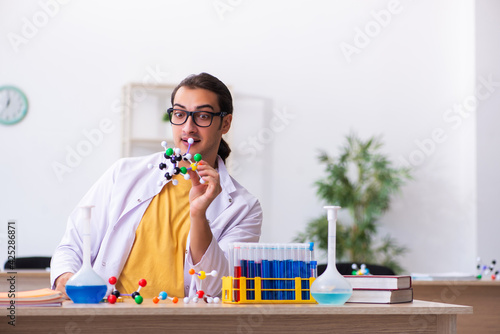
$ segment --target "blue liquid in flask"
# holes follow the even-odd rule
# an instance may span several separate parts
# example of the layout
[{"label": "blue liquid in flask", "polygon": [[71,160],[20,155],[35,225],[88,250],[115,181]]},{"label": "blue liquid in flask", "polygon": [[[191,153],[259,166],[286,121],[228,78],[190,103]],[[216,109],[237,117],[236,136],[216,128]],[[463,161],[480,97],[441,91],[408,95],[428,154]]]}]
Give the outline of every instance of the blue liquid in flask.
[{"label": "blue liquid in flask", "polygon": [[107,285],[97,285],[75,286],[70,286],[66,285],[66,292],[68,296],[75,303],[99,303],[103,299],[106,294],[107,290]]},{"label": "blue liquid in flask", "polygon": [[90,222],[91,214],[90,212],[93,206],[82,206],[82,215],[80,224],[82,225],[83,233],[83,261],[82,266],[79,271],[68,280],[66,284],[66,292],[69,298],[75,303],[99,303],[106,294],[107,290],[106,282],[92,269],[90,258],[91,249],[90,230]]},{"label": "blue liquid in flask", "polygon": [[352,294],[351,292],[347,293],[335,293],[315,292],[317,293],[312,293],[313,298],[320,304],[341,305],[342,305],[350,298]]},{"label": "blue liquid in flask", "polygon": [[348,281],[339,273],[336,267],[336,256],[335,252],[336,244],[336,228],[337,212],[340,207],[336,206],[326,206],[328,221],[328,262],[327,267],[323,274],[312,282],[310,291],[312,296],[319,304],[342,305],[349,299],[352,294],[352,288]]}]

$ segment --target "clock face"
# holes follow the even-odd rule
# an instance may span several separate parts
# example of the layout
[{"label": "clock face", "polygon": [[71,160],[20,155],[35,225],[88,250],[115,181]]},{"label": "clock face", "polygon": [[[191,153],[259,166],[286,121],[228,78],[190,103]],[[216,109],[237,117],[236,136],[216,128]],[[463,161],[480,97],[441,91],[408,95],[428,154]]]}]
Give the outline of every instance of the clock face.
[{"label": "clock face", "polygon": [[28,104],[27,99],[23,92],[17,88],[12,86],[4,86],[0,88],[0,123],[10,125],[17,123],[22,120],[25,116],[27,112],[28,108]]}]

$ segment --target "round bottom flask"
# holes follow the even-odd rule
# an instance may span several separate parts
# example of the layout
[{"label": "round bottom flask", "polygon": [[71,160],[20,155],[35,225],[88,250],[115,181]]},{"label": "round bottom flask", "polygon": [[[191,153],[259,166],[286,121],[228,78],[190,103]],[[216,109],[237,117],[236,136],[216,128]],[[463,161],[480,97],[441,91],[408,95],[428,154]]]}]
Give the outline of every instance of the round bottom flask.
[{"label": "round bottom flask", "polygon": [[69,298],[75,303],[99,303],[106,294],[107,290],[106,282],[93,270],[90,260],[90,213],[92,206],[81,207],[83,214],[83,226],[84,230],[83,237],[83,263],[81,269],[67,281],[66,288],[66,292]]},{"label": "round bottom flask", "polygon": [[[66,285],[66,293],[71,300],[75,303],[99,303],[103,299],[106,294],[107,290],[107,286],[104,280],[94,272],[91,267],[91,272],[86,270],[84,271],[81,270],[69,280]],[[98,276],[97,277],[93,277],[92,273],[93,274]]]},{"label": "round bottom flask", "polygon": [[341,208],[337,206],[326,206],[328,219],[328,263],[325,272],[314,281],[311,286],[311,295],[319,304],[342,305],[352,296],[352,288],[350,284],[338,271],[336,267],[336,256],[335,252],[336,246],[336,230],[337,210]]}]

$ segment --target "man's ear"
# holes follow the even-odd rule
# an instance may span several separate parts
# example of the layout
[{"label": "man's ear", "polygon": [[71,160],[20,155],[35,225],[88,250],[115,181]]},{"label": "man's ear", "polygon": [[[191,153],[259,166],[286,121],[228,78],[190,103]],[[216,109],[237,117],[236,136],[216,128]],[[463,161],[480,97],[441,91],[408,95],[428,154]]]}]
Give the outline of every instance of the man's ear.
[{"label": "man's ear", "polygon": [[227,114],[229,115],[224,116],[222,120],[222,134],[226,134],[229,130],[231,125],[232,119],[232,114]]}]

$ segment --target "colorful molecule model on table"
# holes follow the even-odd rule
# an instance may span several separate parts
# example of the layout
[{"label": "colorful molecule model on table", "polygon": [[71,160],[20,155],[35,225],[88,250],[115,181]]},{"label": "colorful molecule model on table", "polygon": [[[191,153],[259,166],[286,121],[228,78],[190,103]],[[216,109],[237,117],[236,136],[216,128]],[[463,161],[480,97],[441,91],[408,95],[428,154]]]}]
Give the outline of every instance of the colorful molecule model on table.
[{"label": "colorful molecule model on table", "polygon": [[[194,269],[190,269],[189,272],[190,275],[195,275],[196,279],[195,278],[195,282],[197,289],[196,295],[192,298],[186,297],[183,300],[186,305],[191,302],[196,303],[200,300],[204,300],[205,297],[206,303],[219,303],[221,298],[216,297],[206,296],[202,288],[202,281],[208,276],[217,277],[218,273],[214,270],[207,274],[205,271],[196,272]],[[158,304],[160,301],[170,299],[175,305],[178,301],[178,297],[172,297],[168,296],[167,292],[161,291],[158,296],[153,297],[153,303]]]},{"label": "colorful molecule model on table", "polygon": [[195,278],[195,282],[197,289],[196,296],[191,299],[189,297],[185,297],[184,299],[184,303],[187,304],[191,301],[195,303],[197,303],[199,299],[203,299],[205,296],[207,303],[219,303],[221,298],[217,297],[206,296],[202,288],[202,281],[208,276],[217,277],[218,274],[216,270],[211,271],[213,272],[207,273],[204,271],[196,272],[192,267],[189,271],[190,276],[191,275],[195,275],[196,279]]},{"label": "colorful molecule model on table", "polygon": [[[165,171],[164,177],[167,183],[172,182],[173,185],[177,185],[178,181],[172,178],[176,175],[182,174],[185,180],[190,179],[189,170],[195,171],[199,177],[199,182],[203,184],[205,182],[198,173],[197,169],[199,164],[201,164],[202,157],[200,153],[193,156],[189,152],[194,140],[191,138],[188,139],[188,147],[187,152],[183,155],[181,155],[181,148],[167,148],[167,144],[165,141],[161,142],[161,146],[165,148],[164,159],[158,166],[161,171]],[[183,167],[178,167],[178,163],[183,160],[189,162],[190,164],[189,168]],[[164,185],[164,180],[159,180],[158,186]],[[155,166],[149,163],[147,168],[151,169]]]},{"label": "colorful molecule model on table", "polygon": [[491,265],[481,265],[481,260],[478,256],[477,261],[477,271],[476,278],[480,280],[499,280],[499,275],[498,277],[499,270],[495,271],[496,260],[494,259],[492,260]]},{"label": "colorful molecule model on table", "polygon": [[159,303],[160,300],[164,300],[169,299],[175,304],[178,302],[178,298],[176,297],[169,297],[167,293],[164,291],[163,291],[158,294],[160,295],[153,298],[153,302],[156,304]]},{"label": "colorful molecule model on table", "polygon": [[137,304],[141,304],[143,302],[143,298],[140,294],[140,290],[147,285],[147,281],[144,279],[140,279],[138,283],[139,286],[137,290],[131,294],[121,294],[115,287],[115,286],[117,282],[117,278],[113,276],[108,279],[109,283],[113,286],[113,290],[107,299],[110,304],[112,304],[116,303],[119,297],[122,296],[130,296]]},{"label": "colorful molecule model on table", "polygon": [[357,264],[353,263],[351,267],[352,268],[352,272],[351,275],[370,275],[370,271],[369,270],[366,266],[365,264],[361,264],[359,270]]}]

